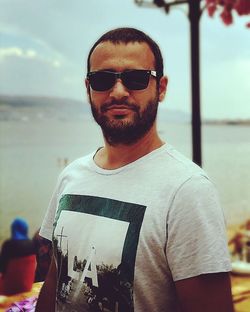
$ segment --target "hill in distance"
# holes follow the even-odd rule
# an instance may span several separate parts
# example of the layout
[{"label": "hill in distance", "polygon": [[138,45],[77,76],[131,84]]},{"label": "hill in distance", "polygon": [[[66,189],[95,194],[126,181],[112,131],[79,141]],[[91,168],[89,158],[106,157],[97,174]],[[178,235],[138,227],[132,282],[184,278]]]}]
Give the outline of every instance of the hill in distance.
[{"label": "hill in distance", "polygon": [[[31,96],[2,95],[1,95],[0,96],[0,120],[18,120],[22,121],[51,119],[66,120],[71,120],[87,118],[91,115],[89,104],[85,102],[71,99],[55,97]],[[185,123],[190,121],[189,115],[183,112],[164,109],[159,109],[159,120],[164,121],[181,123]]]}]

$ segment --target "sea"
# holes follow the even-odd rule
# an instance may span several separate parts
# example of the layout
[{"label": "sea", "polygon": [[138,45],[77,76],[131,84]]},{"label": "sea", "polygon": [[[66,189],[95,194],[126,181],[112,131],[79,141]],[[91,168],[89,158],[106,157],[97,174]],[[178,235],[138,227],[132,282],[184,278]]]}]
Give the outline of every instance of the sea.
[{"label": "sea", "polygon": [[[102,133],[90,116],[73,120],[42,119],[33,121],[28,119],[18,120],[0,120],[0,243],[10,236],[10,224],[15,217],[23,217],[28,221],[30,228],[29,234],[32,237],[41,224],[57,180],[59,174],[67,164],[80,157],[95,150],[103,144]],[[219,193],[226,220],[228,226],[242,223],[250,218],[250,126],[237,125],[207,124],[202,126],[202,154],[203,162],[202,166],[216,185]],[[163,140],[172,145],[186,156],[192,159],[192,150],[191,127],[190,123],[175,123],[160,121],[158,125],[158,130]]]}]

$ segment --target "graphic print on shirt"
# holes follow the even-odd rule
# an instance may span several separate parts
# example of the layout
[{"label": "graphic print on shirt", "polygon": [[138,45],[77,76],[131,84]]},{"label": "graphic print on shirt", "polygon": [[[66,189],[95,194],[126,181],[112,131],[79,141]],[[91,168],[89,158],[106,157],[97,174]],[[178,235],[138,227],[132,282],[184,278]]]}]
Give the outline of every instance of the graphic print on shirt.
[{"label": "graphic print on shirt", "polygon": [[85,311],[130,312],[134,311],[133,304],[133,286],[135,263],[137,249],[141,227],[146,207],[138,204],[123,202],[111,199],[91,196],[66,194],[61,198],[56,216],[56,220],[54,224],[53,243],[58,266],[57,305],[56,311]]}]

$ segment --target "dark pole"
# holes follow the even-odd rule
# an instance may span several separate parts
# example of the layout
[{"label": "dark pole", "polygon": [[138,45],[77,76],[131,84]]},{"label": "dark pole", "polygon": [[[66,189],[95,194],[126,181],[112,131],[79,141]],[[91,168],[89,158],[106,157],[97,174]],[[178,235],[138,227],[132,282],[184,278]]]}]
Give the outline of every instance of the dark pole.
[{"label": "dark pole", "polygon": [[200,0],[188,0],[189,8],[190,31],[191,37],[191,78],[192,84],[191,88],[192,92],[192,141],[193,161],[200,166],[202,165],[202,157],[201,134],[201,125],[200,102],[200,69],[199,62],[200,64],[199,55],[199,21],[201,13],[200,4]]},{"label": "dark pole", "polygon": [[[200,72],[199,41],[199,22],[202,11],[200,5],[201,0],[172,0],[165,2],[167,0],[153,0],[154,4],[159,7],[164,7],[166,13],[169,13],[170,7],[183,4],[188,4],[189,8],[190,33],[191,37],[191,78],[192,112],[192,150],[193,160],[197,165],[202,166],[202,156],[201,133],[201,125],[200,102]],[[142,0],[134,0],[138,5],[142,5],[145,2]]]}]

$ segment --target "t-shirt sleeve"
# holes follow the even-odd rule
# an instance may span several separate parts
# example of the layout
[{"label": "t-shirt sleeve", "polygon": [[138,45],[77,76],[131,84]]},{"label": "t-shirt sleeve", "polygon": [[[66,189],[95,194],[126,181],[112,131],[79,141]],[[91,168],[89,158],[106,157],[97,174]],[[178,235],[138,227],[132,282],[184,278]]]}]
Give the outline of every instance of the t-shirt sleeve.
[{"label": "t-shirt sleeve", "polygon": [[167,223],[167,235],[166,254],[169,265],[174,281],[192,277],[208,273],[226,272],[231,271],[231,263],[229,255],[225,227],[225,222],[223,212],[219,203],[217,191],[214,186],[208,178],[201,175],[192,177],[183,183],[175,194],[168,216]]},{"label": "t-shirt sleeve", "polygon": [[39,233],[39,235],[51,241],[52,241],[53,227],[54,220],[57,207],[57,197],[55,193],[54,193],[51,199],[47,210],[41,226]]},{"label": "t-shirt sleeve", "polygon": [[68,175],[64,173],[69,169],[67,169],[70,165],[68,167],[64,168],[64,169],[60,174],[58,177],[56,185],[53,193],[51,198],[40,229],[39,234],[41,236],[51,241],[52,241],[53,229],[56,213],[60,199],[66,184],[68,182],[66,177],[64,177]]}]

